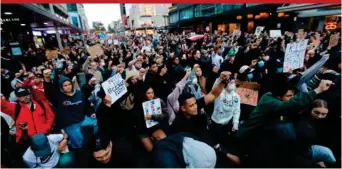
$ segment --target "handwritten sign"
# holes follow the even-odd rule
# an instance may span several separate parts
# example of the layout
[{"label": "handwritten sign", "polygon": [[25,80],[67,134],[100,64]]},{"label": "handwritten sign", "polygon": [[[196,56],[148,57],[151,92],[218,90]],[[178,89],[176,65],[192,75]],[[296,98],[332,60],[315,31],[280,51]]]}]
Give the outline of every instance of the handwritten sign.
[{"label": "handwritten sign", "polygon": [[338,43],[338,41],[340,37],[339,32],[338,34],[332,35],[330,37],[329,46],[327,47],[332,47],[337,45]]},{"label": "handwritten sign", "polygon": [[289,70],[294,70],[303,67],[304,63],[304,57],[308,42],[308,39],[304,40],[302,40],[298,42],[287,44],[285,53],[285,57],[284,61],[283,70],[285,72],[289,72]]},{"label": "handwritten sign", "polygon": [[58,55],[58,51],[56,50],[46,50],[46,56],[48,60],[56,58]]},{"label": "handwritten sign", "polygon": [[103,49],[102,49],[100,44],[98,44],[93,46],[92,46],[87,49],[87,50],[91,57],[92,56],[100,56],[104,54]]},{"label": "handwritten sign", "polygon": [[114,41],[110,39],[106,42],[109,44],[112,44],[113,42]]},{"label": "handwritten sign", "polygon": [[281,30],[270,30],[270,37],[275,38],[273,37],[278,37],[283,36],[281,34]]},{"label": "handwritten sign", "polygon": [[263,26],[258,26],[255,31],[255,35],[258,36],[260,36],[261,32],[265,29],[264,28]]},{"label": "handwritten sign", "polygon": [[245,88],[240,87],[236,88],[237,95],[238,94],[240,97],[240,103],[243,104],[249,105],[256,106],[258,102],[258,91],[256,90]]},{"label": "handwritten sign", "polygon": [[106,95],[110,95],[112,99],[112,104],[125,94],[127,92],[127,88],[126,87],[125,82],[122,78],[120,74],[116,74],[116,75],[110,78],[106,81],[102,83],[102,86],[106,94]]},{"label": "handwritten sign", "polygon": [[[145,117],[148,114],[153,115],[157,115],[162,113],[161,105],[160,100],[161,99],[154,99],[154,100],[143,102],[142,104],[144,112]],[[152,120],[146,120],[146,127],[149,128],[150,128],[158,124],[159,124],[159,122]]]}]

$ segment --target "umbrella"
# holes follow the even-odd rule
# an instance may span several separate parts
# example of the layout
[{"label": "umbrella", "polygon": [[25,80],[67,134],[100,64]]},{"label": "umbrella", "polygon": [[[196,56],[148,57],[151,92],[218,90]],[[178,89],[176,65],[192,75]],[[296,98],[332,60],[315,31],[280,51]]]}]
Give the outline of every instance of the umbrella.
[{"label": "umbrella", "polygon": [[203,35],[195,35],[188,38],[188,39],[192,41],[195,41],[203,38],[205,36]]}]

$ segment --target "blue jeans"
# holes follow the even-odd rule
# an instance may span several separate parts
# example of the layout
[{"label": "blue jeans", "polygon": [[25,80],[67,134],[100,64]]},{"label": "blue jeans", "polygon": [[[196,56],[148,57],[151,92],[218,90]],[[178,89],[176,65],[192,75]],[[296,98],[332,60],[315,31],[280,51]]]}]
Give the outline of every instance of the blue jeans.
[{"label": "blue jeans", "polygon": [[329,148],[323,146],[317,145],[312,145],[311,147],[312,151],[312,155],[313,159],[317,162],[321,162],[321,161],[325,162],[334,163],[336,162],[336,160],[332,152]]},{"label": "blue jeans", "polygon": [[68,134],[69,140],[69,146],[72,148],[80,148],[83,146],[84,138],[81,131],[81,127],[92,126],[94,127],[94,134],[97,133],[98,130],[97,121],[96,119],[85,116],[85,118],[82,122],[75,124],[69,126],[64,128],[65,132]]}]

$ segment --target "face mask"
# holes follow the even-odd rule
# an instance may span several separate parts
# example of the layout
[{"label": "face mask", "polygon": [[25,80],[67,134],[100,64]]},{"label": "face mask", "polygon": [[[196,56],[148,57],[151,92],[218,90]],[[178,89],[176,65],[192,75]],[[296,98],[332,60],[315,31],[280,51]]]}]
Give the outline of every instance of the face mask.
[{"label": "face mask", "polygon": [[198,80],[197,82],[197,78],[195,78],[192,80],[192,84],[197,84]]},{"label": "face mask", "polygon": [[234,91],[236,88],[236,87],[235,83],[231,83],[233,84],[228,84],[227,88],[229,92],[230,91]]},{"label": "face mask", "polygon": [[263,59],[264,61],[268,61],[270,57],[268,56],[264,56]]},{"label": "face mask", "polygon": [[282,73],[283,72],[283,68],[277,68],[277,72],[280,73]]},{"label": "face mask", "polygon": [[264,66],[264,62],[263,61],[259,61],[258,64],[259,69],[260,68]]},{"label": "face mask", "polygon": [[253,78],[253,74],[251,73],[247,75],[248,80],[251,80]]}]

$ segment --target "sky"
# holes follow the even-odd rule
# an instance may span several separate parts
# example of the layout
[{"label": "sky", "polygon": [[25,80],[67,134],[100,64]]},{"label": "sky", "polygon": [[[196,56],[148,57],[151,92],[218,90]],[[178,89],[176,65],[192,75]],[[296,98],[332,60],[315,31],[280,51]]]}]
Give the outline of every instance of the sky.
[{"label": "sky", "polygon": [[108,25],[113,21],[117,21],[117,20],[121,19],[120,9],[120,5],[118,4],[83,4],[85,9],[85,13],[88,19],[88,23],[91,29],[92,27],[92,22],[95,21],[101,21],[104,25],[104,26],[107,30]]}]

